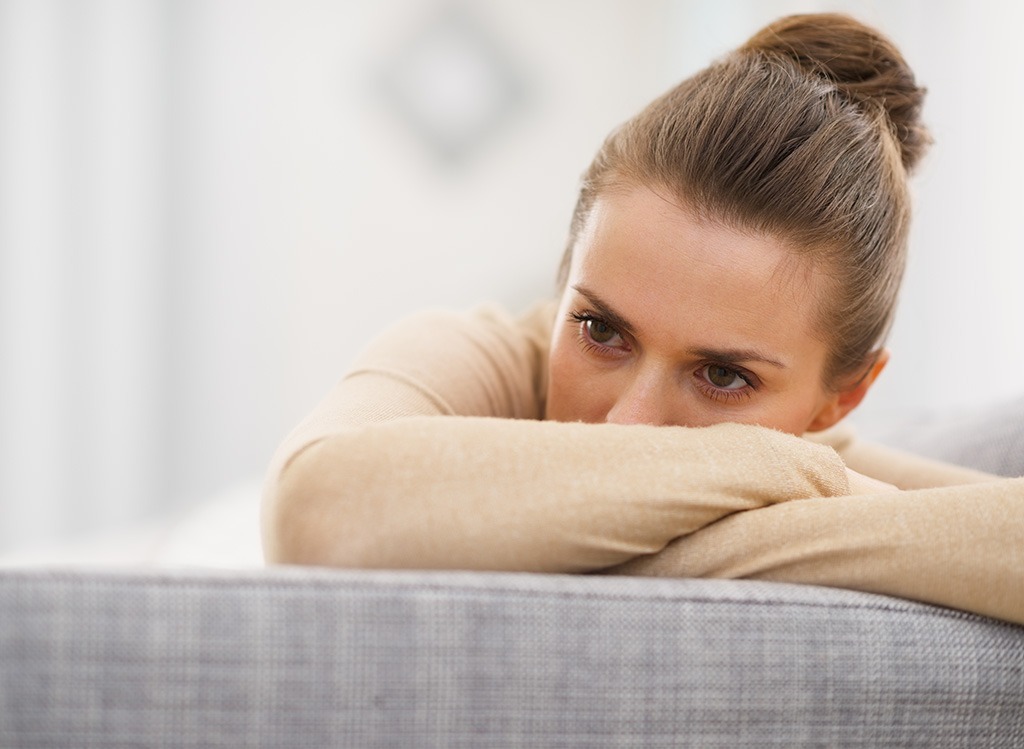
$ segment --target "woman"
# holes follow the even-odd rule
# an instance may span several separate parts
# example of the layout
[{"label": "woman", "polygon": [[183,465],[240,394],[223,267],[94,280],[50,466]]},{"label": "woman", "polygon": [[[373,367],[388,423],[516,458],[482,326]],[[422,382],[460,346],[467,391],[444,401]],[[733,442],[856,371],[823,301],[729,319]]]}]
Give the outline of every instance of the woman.
[{"label": "woman", "polygon": [[[859,403],[886,364],[885,342],[904,265],[909,215],[906,179],[929,142],[918,119],[923,93],[897,49],[877,32],[841,15],[787,17],[761,31],[736,52],[680,84],[609,136],[585,175],[560,273],[560,300],[538,305],[518,320],[490,308],[467,315],[422,314],[387,331],[279,449],[268,479],[264,518],[266,555],[270,561],[347,566],[453,568],[755,577],[845,586],[926,600],[1024,621],[1020,589],[1024,539],[1018,525],[1003,528],[1004,518],[1021,512],[1022,484],[884,452],[834,431],[819,444],[800,435],[832,428]],[[969,511],[962,500],[965,489],[919,488],[971,483]],[[934,542],[944,547],[940,560],[930,558]]]}]

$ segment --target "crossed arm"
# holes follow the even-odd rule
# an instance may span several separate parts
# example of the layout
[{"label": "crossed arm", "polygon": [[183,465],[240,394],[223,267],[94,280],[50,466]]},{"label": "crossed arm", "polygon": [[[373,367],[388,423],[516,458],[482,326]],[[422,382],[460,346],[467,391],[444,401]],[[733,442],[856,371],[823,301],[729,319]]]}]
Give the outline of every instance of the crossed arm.
[{"label": "crossed arm", "polygon": [[[358,567],[456,568],[683,576],[747,577],[838,586],[923,600],[1024,623],[1024,479],[866,495],[833,448],[759,427],[725,424],[702,429],[552,423],[539,420],[542,389],[535,380],[542,364],[544,336],[501,317],[432,317],[399,326],[372,350],[282,446],[269,475],[263,515],[267,561]],[[903,457],[841,440],[836,444],[860,470],[904,486],[959,483],[986,478],[976,473]],[[443,360],[420,346],[436,345],[439,338],[448,342]]]}]

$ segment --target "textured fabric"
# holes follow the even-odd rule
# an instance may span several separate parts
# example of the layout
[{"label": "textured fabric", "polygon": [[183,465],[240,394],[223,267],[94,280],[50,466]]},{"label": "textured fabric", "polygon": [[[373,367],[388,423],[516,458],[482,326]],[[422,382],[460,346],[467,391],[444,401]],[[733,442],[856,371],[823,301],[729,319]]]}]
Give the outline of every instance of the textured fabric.
[{"label": "textured fabric", "polygon": [[1012,747],[1024,745],[1024,628],[892,599],[838,590],[741,581],[690,581],[525,574],[348,572],[280,569],[257,572],[122,574],[41,570],[0,572],[0,746],[7,748],[238,747],[612,747]]},{"label": "textured fabric", "polygon": [[788,434],[736,424],[721,424],[699,430],[667,427],[607,425],[598,454],[586,448],[591,425],[472,417],[415,417],[344,432],[307,448],[280,480],[276,511],[280,538],[288,539],[286,561],[347,567],[487,569],[552,572],[587,572],[660,550],[675,537],[693,532],[733,513],[810,497],[832,497],[849,491],[844,464],[832,450]]},{"label": "textured fabric", "polygon": [[[1024,508],[1024,478],[972,486],[969,494],[961,486],[873,496],[822,508],[815,506],[830,499],[809,499],[731,516],[692,535],[676,540],[657,555],[636,558],[612,570],[618,574],[761,579],[825,585],[886,594],[959,608],[1024,624],[1024,523],[1019,521]],[[842,544],[834,544],[834,532],[843,528]]]},{"label": "textured fabric", "polygon": [[[265,523],[269,560],[345,567],[455,569],[573,572],[609,569],[634,575],[748,577],[845,587],[945,605],[1024,624],[1024,480],[967,484],[992,478],[864,444],[841,428],[821,437],[826,446],[750,425],[722,424],[702,429],[543,422],[547,352],[555,309],[541,304],[518,320],[491,308],[470,314],[424,313],[391,327],[359,357],[353,369],[280,447],[267,480]],[[840,455],[857,469],[914,491],[875,496],[849,481]]]},{"label": "textured fabric", "polygon": [[891,425],[878,431],[876,438],[889,444],[940,460],[957,462],[997,475],[1013,477],[1024,476],[1024,395],[983,408],[951,414],[934,414],[922,415],[916,419],[906,419],[898,425]]}]

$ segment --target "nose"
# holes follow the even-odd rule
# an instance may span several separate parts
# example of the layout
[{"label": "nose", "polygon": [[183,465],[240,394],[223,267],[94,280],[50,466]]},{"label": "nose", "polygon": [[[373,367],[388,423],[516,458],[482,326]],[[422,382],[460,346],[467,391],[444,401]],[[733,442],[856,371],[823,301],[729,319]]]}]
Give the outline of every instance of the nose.
[{"label": "nose", "polygon": [[609,410],[605,419],[606,423],[626,424],[668,425],[678,423],[678,415],[674,413],[672,394],[677,389],[675,381],[665,374],[657,371],[643,371],[637,373],[630,379]]}]

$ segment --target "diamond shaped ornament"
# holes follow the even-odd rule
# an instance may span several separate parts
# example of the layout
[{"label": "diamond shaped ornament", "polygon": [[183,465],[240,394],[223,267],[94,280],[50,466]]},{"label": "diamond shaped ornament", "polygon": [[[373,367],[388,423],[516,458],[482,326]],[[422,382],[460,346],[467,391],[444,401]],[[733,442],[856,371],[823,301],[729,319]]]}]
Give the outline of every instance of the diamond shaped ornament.
[{"label": "diamond shaped ornament", "polygon": [[451,163],[463,163],[512,118],[523,105],[525,98],[524,87],[516,70],[477,18],[464,6],[445,6],[427,20],[396,53],[383,72],[382,87],[392,108],[419,138],[440,160]]}]

